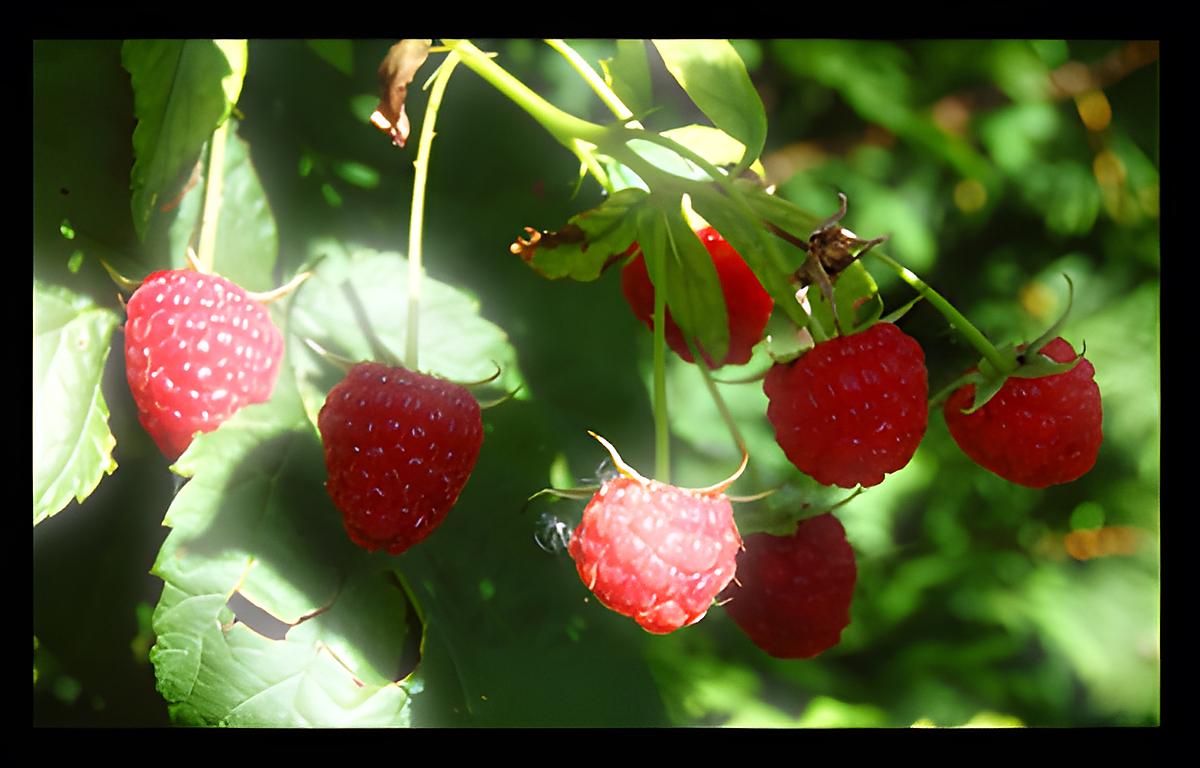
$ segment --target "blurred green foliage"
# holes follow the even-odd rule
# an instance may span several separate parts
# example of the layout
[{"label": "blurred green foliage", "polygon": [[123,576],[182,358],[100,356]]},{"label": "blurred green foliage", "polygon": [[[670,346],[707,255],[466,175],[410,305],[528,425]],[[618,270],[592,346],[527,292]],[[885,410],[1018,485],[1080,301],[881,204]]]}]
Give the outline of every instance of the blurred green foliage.
[{"label": "blurred green foliage", "polygon": [[[781,661],[762,654],[718,608],[696,626],[663,638],[639,632],[627,620],[588,603],[566,556],[546,554],[533,543],[540,510],[574,526],[582,505],[565,501],[522,512],[523,496],[551,483],[550,473],[589,479],[604,456],[583,430],[599,430],[638,468],[651,468],[650,337],[625,306],[614,269],[593,283],[542,280],[507,250],[524,225],[551,229],[601,200],[590,182],[573,198],[578,164],[527,116],[468,71],[455,74],[440,115],[428,190],[425,247],[428,273],[478,299],[483,316],[509,333],[530,398],[495,416],[496,430],[526,430],[528,439],[498,440],[504,455],[485,452],[459,522],[452,515],[440,537],[497,535],[477,584],[482,603],[515,587],[527,596],[519,626],[540,626],[528,593],[543,585],[559,609],[522,665],[544,660],[554,681],[530,688],[528,707],[488,715],[497,724],[607,724],[772,726],[1149,725],[1159,721],[1159,222],[1157,45],[1116,41],[734,41],[765,104],[769,126],[762,163],[781,194],[822,218],[836,209],[836,190],[851,200],[845,224],[867,238],[889,232],[888,252],[922,275],[997,343],[1033,339],[1065,309],[1064,271],[1075,283],[1075,303],[1062,335],[1087,347],[1103,397],[1105,442],[1095,469],[1076,483],[1037,491],[1014,486],[978,468],[956,448],[937,413],[911,465],[839,509],[860,566],[851,624],[839,646],[811,661]],[[163,584],[147,574],[167,533],[160,525],[173,493],[165,462],[138,426],[118,353],[109,357],[104,383],[120,467],[79,510],[74,505],[34,529],[35,724],[148,725],[168,722],[147,658],[146,604],[156,604]],[[393,252],[406,246],[414,150],[398,150],[365,122],[376,99],[375,69],[391,41],[251,41],[237,135],[246,142],[278,228],[277,277],[291,274],[323,237]],[[167,227],[151,225],[145,246],[137,243],[128,205],[133,100],[116,41],[53,41],[34,44],[35,276],[117,309],[98,256],[135,276],[166,260]],[[696,370],[673,359],[669,370],[677,483],[700,486],[727,475],[738,458]],[[773,441],[758,384],[721,385],[751,449],[751,469],[733,492],[747,494],[788,481],[794,497],[828,505],[841,498],[806,486]],[[478,41],[516,75],[559,106],[593,120],[611,119],[562,58],[537,41]],[[631,667],[627,709],[613,690],[574,716],[572,682],[594,659],[571,653],[579,633],[591,631]],[[900,323],[925,348],[933,391],[976,361],[933,309],[920,303]],[[651,51],[655,131],[705,121]],[[1100,526],[1132,528],[1134,546],[1106,556],[1077,560],[1071,537]],[[891,310],[912,297],[894,275],[866,260]],[[520,631],[483,609],[481,635],[520,645]],[[576,48],[593,63],[617,54],[614,43],[589,39]],[[408,108],[417,135],[427,94],[413,87]],[[731,380],[766,367],[761,352],[743,369],[720,372]],[[738,518],[751,520],[765,507],[745,505]],[[59,229],[67,217],[78,236],[68,241]],[[78,114],[94,116],[87,131],[78,130]]]}]

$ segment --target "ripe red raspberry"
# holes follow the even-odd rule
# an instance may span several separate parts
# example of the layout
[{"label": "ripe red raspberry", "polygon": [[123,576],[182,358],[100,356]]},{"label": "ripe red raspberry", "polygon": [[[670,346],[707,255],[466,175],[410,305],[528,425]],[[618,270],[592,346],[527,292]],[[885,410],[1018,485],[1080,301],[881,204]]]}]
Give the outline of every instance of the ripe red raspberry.
[{"label": "ripe red raspberry", "polygon": [[[1094,466],[1102,440],[1102,411],[1100,394],[1093,365],[1084,358],[1066,373],[1038,378],[1010,377],[993,398],[972,415],[962,413],[974,403],[975,385],[968,384],[955,391],[945,403],[944,414],[951,434],[962,450],[978,464],[1011,482],[1035,488],[1070,482],[1085,474]],[[1043,347],[1041,353],[1058,362],[1070,362],[1077,356],[1070,345],[1060,337]]]},{"label": "ripe red raspberry", "polygon": [[438,527],[457,500],[476,463],[484,437],[479,404],[466,388],[441,379],[377,363],[356,364],[342,381],[331,389],[318,417],[328,475],[326,486],[351,539],[369,552],[384,548],[392,555],[400,554],[425,538]]},{"label": "ripe red raspberry", "polygon": [[752,641],[770,655],[780,658],[811,658],[837,644],[843,630],[850,622],[849,609],[857,577],[855,558],[841,523],[831,514],[827,513],[800,522],[792,536],[784,537],[762,533],[749,535],[745,541],[745,550],[737,556],[737,580],[719,596],[727,612]]},{"label": "ripe red raspberry", "polygon": [[[729,348],[724,360],[718,363],[705,354],[710,369],[730,364],[740,365],[749,361],[752,349],[761,339],[773,307],[773,301],[741,257],[715,229],[708,227],[698,231],[697,235],[708,249],[720,280],[728,315],[730,334]],[[653,330],[654,293],[643,254],[639,253],[622,271],[623,292],[636,317]],[[665,338],[671,349],[687,362],[695,361],[681,331],[667,308]],[[637,250],[636,242],[629,252]]]},{"label": "ripe red raspberry", "polygon": [[792,363],[773,366],[764,380],[764,391],[769,399],[767,417],[775,428],[777,441],[793,465],[823,484],[851,488],[860,485],[870,487],[882,482],[885,474],[899,470],[908,464],[926,431],[928,386],[923,352],[917,342],[890,323],[879,322],[862,332],[821,342]]},{"label": "ripe red raspberry", "polygon": [[264,307],[248,297],[244,289],[222,277],[185,269],[156,272],[148,276],[126,304],[125,349],[127,380],[139,412],[139,420],[168,459],[175,460],[189,446],[195,433],[212,431],[244,406],[269,400],[278,375],[283,351],[283,338]]},{"label": "ripe red raspberry", "polygon": [[634,620],[650,633],[665,634],[699,621],[706,614],[715,597],[732,579],[741,540],[734,522],[732,507],[721,486],[702,490],[683,489],[634,475],[623,475],[604,483],[585,509],[582,520],[570,539],[568,550],[585,585],[607,607]]}]

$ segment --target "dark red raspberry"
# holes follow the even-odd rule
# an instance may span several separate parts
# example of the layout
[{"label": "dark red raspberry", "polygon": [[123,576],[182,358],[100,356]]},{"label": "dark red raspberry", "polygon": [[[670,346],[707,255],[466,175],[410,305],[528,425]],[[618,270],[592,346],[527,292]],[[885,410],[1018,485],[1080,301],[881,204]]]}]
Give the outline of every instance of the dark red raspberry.
[{"label": "dark red raspberry", "polygon": [[821,342],[792,363],[773,366],[764,380],[764,391],[769,399],[767,415],[775,430],[778,443],[795,466],[821,483],[849,488],[878,485],[886,474],[901,469],[909,462],[926,432],[928,413],[928,384],[923,352],[917,342],[890,323],[879,322],[862,332]]},{"label": "dark red raspberry", "polygon": [[269,400],[279,372],[283,351],[283,337],[263,306],[249,298],[241,287],[222,277],[185,269],[155,272],[146,278],[126,304],[125,347],[127,381],[139,412],[139,420],[168,459],[175,460],[189,446],[195,433],[212,431],[244,406]]},{"label": "dark red raspberry", "polygon": [[[723,361],[715,362],[706,354],[705,358],[711,369],[727,365],[740,365],[749,361],[753,348],[761,339],[773,307],[773,301],[741,257],[715,229],[708,227],[696,232],[712,257],[723,292],[728,316],[730,335],[729,349]],[[622,271],[622,290],[636,317],[653,330],[654,291],[644,258],[640,252]],[[665,335],[668,346],[687,362],[695,362],[680,329],[667,308]],[[635,243],[630,252],[638,250]]]},{"label": "dark red raspberry", "polygon": [[[955,391],[944,405],[944,414],[951,434],[962,450],[978,464],[1011,482],[1035,488],[1070,482],[1088,472],[1095,465],[1102,439],[1102,411],[1100,394],[1092,364],[1084,358],[1067,373],[1037,378],[1010,377],[995,396],[973,414],[962,413],[974,402],[975,384],[969,384]],[[1057,337],[1040,351],[1057,362],[1071,362],[1077,356],[1070,344]]]},{"label": "dark red raspberry", "polygon": [[737,580],[720,595],[727,613],[756,644],[770,655],[781,658],[811,658],[837,644],[850,619],[849,611],[857,576],[855,559],[841,523],[830,513],[799,522],[793,536],[783,537],[762,533],[749,535],[745,541],[745,551],[737,556]]},{"label": "dark red raspberry", "polygon": [[340,512],[351,540],[370,552],[382,548],[398,555],[425,538],[439,526],[467,483],[481,449],[483,433],[479,403],[464,387],[435,377],[377,363],[362,363],[353,367],[342,382],[331,389],[318,418],[328,474],[326,489]]}]

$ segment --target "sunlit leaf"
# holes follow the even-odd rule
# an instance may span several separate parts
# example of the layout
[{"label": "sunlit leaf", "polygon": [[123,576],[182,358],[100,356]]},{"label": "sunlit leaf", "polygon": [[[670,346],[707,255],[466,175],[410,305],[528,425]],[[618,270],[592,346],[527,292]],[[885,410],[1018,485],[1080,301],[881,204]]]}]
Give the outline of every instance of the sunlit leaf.
[{"label": "sunlit leaf", "polygon": [[34,282],[33,419],[33,513],[34,525],[62,510],[72,498],[82,502],[96,488],[104,474],[110,474],[118,467],[111,454],[116,442],[108,427],[109,410],[100,387],[112,335],[119,322],[117,314],[67,290]]},{"label": "sunlit leaf", "polygon": [[[320,447],[309,428],[290,376],[284,375],[271,402],[242,410],[218,430],[198,437],[174,469],[189,478],[168,511],[164,524],[172,529],[151,571],[165,582],[152,622],[157,641],[151,653],[161,694],[168,700],[173,720],[182,724],[261,726],[324,726],[406,725],[410,693],[399,668],[406,640],[408,601],[383,562],[369,560],[349,541],[323,487],[324,468]],[[290,625],[281,639],[230,608],[234,594],[271,616],[270,625]]]},{"label": "sunlit leaf", "polygon": [[704,114],[719,128],[742,143],[747,149],[741,164],[745,167],[761,153],[767,132],[766,117],[762,102],[749,77],[744,64],[731,44],[724,40],[659,40],[653,41],[668,69]]},{"label": "sunlit leaf", "polygon": [[[314,423],[327,393],[343,374],[314,353],[303,341],[309,337],[331,352],[355,360],[375,359],[369,338],[364,332],[354,303],[360,303],[373,332],[393,355],[402,355],[406,347],[408,261],[400,255],[326,241],[314,244],[312,252],[320,258],[312,277],[297,291],[289,309],[288,351],[308,414]],[[493,387],[513,390],[522,383],[514,351],[504,331],[481,316],[478,302],[458,289],[426,276],[422,284],[419,353],[421,371],[462,382],[484,380],[500,365],[502,374]]]},{"label": "sunlit leaf", "polygon": [[617,53],[613,58],[601,61],[606,81],[620,100],[636,115],[644,114],[652,105],[651,79],[644,40],[638,39],[620,39],[616,41]]},{"label": "sunlit leaf", "polygon": [[[274,217],[246,143],[233,129],[228,136],[223,167],[220,210],[215,224],[217,233],[213,265],[213,271],[252,291],[264,291],[275,287],[274,268],[278,251],[278,236]],[[199,182],[182,198],[177,216],[169,229],[170,263],[173,268],[185,268],[188,243],[195,247],[203,208],[207,172],[205,168]],[[237,122],[231,118],[233,128],[238,128]]]},{"label": "sunlit leaf", "polygon": [[133,135],[135,162],[131,175],[133,220],[139,237],[144,237],[152,215],[158,206],[174,197],[197,158],[202,146],[214,129],[228,116],[240,93],[246,69],[247,41],[181,40],[127,40],[122,49],[122,64],[130,74],[135,98],[135,113],[138,123]]}]

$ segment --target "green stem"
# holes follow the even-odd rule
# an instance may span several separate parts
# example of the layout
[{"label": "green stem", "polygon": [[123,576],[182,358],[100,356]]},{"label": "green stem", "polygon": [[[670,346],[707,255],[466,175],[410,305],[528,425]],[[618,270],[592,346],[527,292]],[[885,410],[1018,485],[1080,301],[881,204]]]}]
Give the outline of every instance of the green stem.
[{"label": "green stem", "polygon": [[899,274],[901,278],[937,309],[962,336],[990,363],[1001,373],[1008,373],[1015,369],[1015,363],[1005,359],[979,330],[951,304],[910,270],[877,249],[872,249],[867,253],[883,262]]},{"label": "green stem", "polygon": [[[670,441],[665,369],[666,361],[666,342],[665,338],[666,318],[666,289],[655,290],[653,343],[654,389],[653,407],[655,426],[655,445],[656,479],[666,484],[670,484]],[[660,259],[656,269],[654,283],[659,286],[666,286],[667,259]]]},{"label": "green stem", "polygon": [[419,355],[419,330],[421,286],[423,279],[423,253],[422,249],[423,217],[429,163],[437,116],[449,78],[459,61],[458,55],[452,51],[443,62],[437,72],[426,109],[420,136],[416,161],[411,211],[408,254],[409,262],[405,365],[411,370],[418,371]]},{"label": "green stem", "polygon": [[228,118],[217,127],[211,138],[200,232],[197,259],[203,271],[212,272],[215,261],[216,240],[222,195],[224,158],[229,124]]},{"label": "green stem", "polygon": [[577,138],[596,144],[608,135],[608,129],[569,114],[551,104],[511,74],[497,64],[481,50],[468,40],[444,40],[443,42],[462,58],[462,62],[532,116],[558,140],[574,152],[572,140]]},{"label": "green stem", "polygon": [[639,121],[630,121],[634,114],[621,100],[589,63],[563,40],[559,39],[548,39],[544,41],[552,48],[563,56],[582,77],[616,117],[623,121],[628,121],[629,127],[640,129],[644,127]]},{"label": "green stem", "polygon": [[745,439],[737,426],[736,422],[725,401],[718,389],[707,364],[702,355],[694,354],[694,360],[701,373],[710,395],[739,451],[743,453],[747,452]]}]

